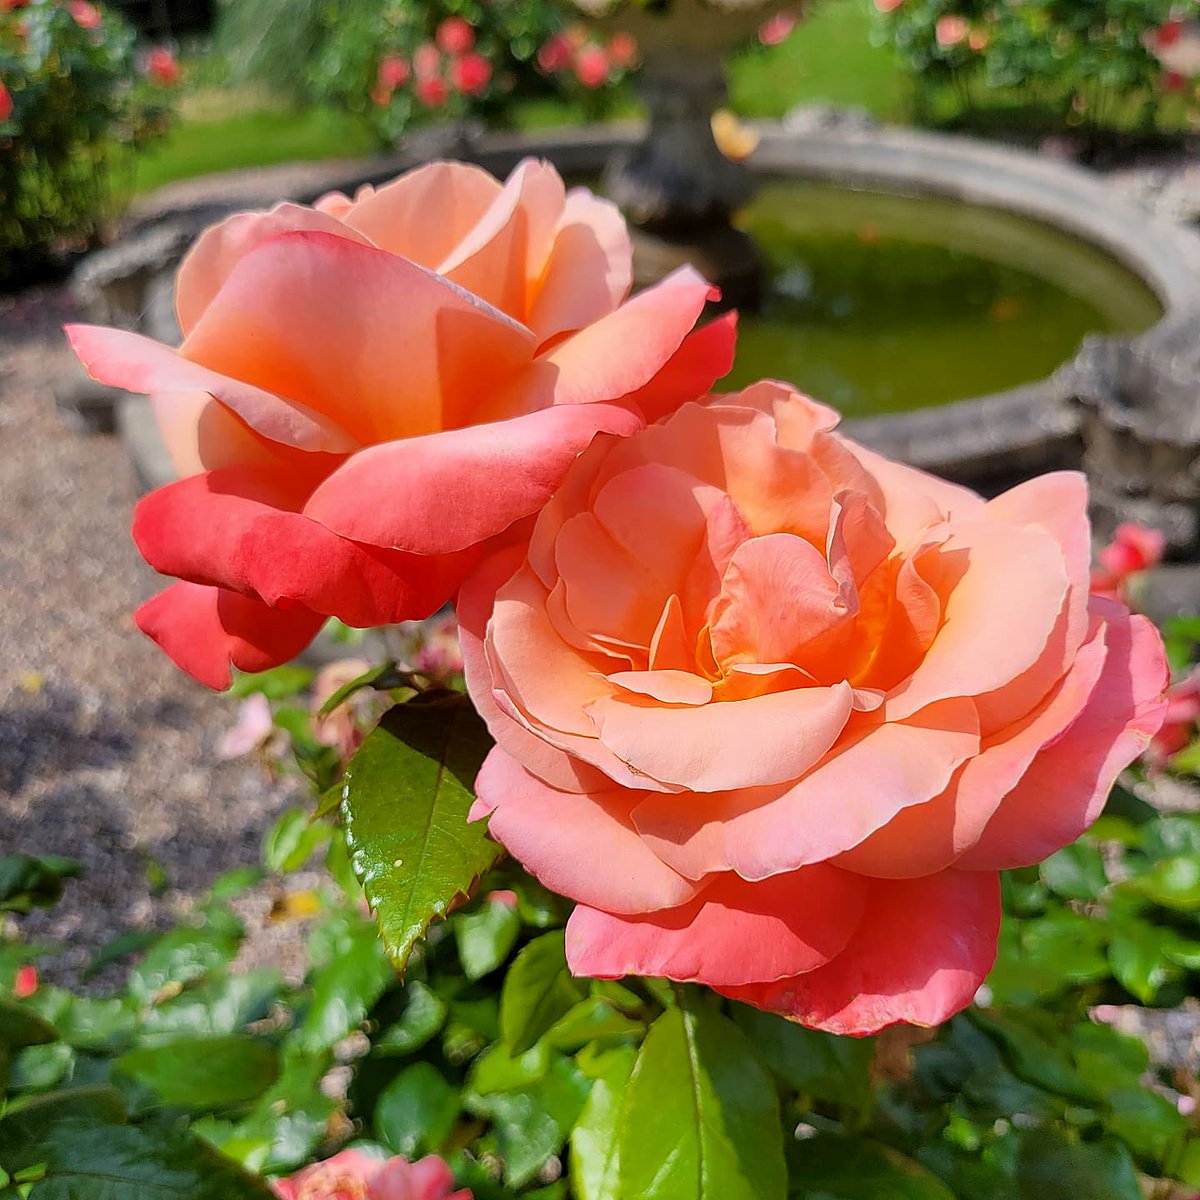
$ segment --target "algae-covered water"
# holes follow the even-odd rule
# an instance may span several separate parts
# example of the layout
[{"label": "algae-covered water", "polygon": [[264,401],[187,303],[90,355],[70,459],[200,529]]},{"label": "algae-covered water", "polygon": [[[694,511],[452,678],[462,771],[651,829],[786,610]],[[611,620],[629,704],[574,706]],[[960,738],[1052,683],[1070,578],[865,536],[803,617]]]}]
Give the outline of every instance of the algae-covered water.
[{"label": "algae-covered water", "polygon": [[944,199],[897,196],[794,181],[767,181],[736,222],[755,237],[766,261],[770,286],[761,311],[740,320],[737,364],[721,389],[739,387],[764,376],[785,379],[852,416],[909,409],[995,392],[1044,377],[1071,357],[1088,332],[1136,333],[1148,328],[1161,316],[1161,305],[1145,283],[1104,251],[1038,223],[995,210]]}]

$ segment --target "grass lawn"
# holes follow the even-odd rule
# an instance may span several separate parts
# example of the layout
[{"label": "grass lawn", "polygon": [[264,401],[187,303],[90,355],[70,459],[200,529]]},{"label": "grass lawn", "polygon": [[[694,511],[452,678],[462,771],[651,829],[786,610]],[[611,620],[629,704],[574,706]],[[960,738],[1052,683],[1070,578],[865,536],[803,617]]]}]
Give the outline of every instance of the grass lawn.
[{"label": "grass lawn", "polygon": [[[870,43],[870,0],[824,0],[784,45],[770,48],[757,47],[738,56],[730,65],[731,106],[744,117],[778,117],[801,102],[820,101],[861,106],[883,118],[902,119],[905,111],[906,82],[889,49]],[[137,157],[133,190],[140,194],[177,180],[208,173],[284,162],[364,155],[375,147],[369,132],[353,117],[328,109],[290,110],[251,90],[201,92],[187,98],[178,128]],[[518,125],[529,128],[577,123],[584,119],[582,108],[542,100],[517,110]],[[637,112],[633,99],[619,106],[619,116]]]}]

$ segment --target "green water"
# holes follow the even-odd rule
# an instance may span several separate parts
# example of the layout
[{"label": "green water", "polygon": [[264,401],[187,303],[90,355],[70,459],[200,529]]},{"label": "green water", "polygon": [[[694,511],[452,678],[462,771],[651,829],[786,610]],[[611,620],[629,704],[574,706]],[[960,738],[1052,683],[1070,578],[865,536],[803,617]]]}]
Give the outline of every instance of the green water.
[{"label": "green water", "polygon": [[1140,333],[1162,316],[1159,302],[1143,282],[1103,251],[1037,223],[994,210],[948,200],[887,195],[792,181],[767,181],[737,222],[757,239],[767,263],[770,290],[761,312],[741,318],[736,366],[722,387],[740,387],[765,376],[787,380],[851,416],[911,409],[994,392],[1042,378],[1071,357],[1087,332]]}]

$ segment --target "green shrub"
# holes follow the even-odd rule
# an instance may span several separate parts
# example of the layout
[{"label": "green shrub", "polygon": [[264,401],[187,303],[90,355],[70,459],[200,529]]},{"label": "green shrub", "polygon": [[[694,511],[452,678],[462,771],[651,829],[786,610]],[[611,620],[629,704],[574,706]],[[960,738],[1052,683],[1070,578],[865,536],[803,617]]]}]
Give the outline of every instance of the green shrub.
[{"label": "green shrub", "polygon": [[117,197],[116,174],[129,148],[140,147],[166,126],[169,116],[169,87],[141,73],[132,30],[115,15],[89,3],[38,0],[13,6],[0,4],[0,201],[0,286],[25,280],[60,258],[65,250],[84,247],[94,239],[114,213]]}]

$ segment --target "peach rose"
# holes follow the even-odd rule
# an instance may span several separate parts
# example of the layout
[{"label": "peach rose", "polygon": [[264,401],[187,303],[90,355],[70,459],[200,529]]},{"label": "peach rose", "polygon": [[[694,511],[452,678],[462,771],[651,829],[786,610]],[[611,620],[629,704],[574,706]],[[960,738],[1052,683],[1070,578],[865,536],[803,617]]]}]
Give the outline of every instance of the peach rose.
[{"label": "peach rose", "polygon": [[274,1191],[281,1200],[471,1200],[470,1190],[453,1191],[453,1176],[447,1164],[440,1157],[429,1155],[412,1164],[400,1156],[381,1160],[356,1149],[347,1149],[274,1184]]},{"label": "peach rose", "polygon": [[490,814],[490,832],[545,884],[579,902],[567,926],[568,961],[575,973],[609,979],[633,973],[696,982],[819,1029],[864,1035],[896,1021],[935,1025],[968,1003],[993,962],[1000,919],[999,870],[1034,863],[1076,837],[1095,818],[1118,772],[1144,749],[1163,717],[1164,654],[1154,627],[1113,602],[1089,598],[1086,486],[1079,474],[1046,475],[987,502],[972,492],[884,459],[833,431],[838,415],[778,384],[767,383],[682,410],[623,441],[603,437],[578,460],[538,519],[526,555],[495,555],[463,589],[459,610],[468,688],[498,743],[480,771],[474,817]]},{"label": "peach rose", "polygon": [[429,616],[453,594],[488,542],[540,508],[578,453],[601,431],[626,434],[707,388],[732,358],[733,322],[726,318],[690,334],[712,290],[688,267],[628,301],[632,257],[625,227],[615,207],[583,190],[567,191],[553,167],[527,159],[502,184],[477,167],[441,162],[410,172],[385,187],[326,197],[312,209],[292,204],[232,217],[203,234],[179,269],[176,306],[185,338],[178,352],[133,333],[80,325],[68,329],[74,349],[96,380],[151,395],[172,458],[183,479],[143,498],[134,520],[134,538],[152,567],[181,581],[142,607],[137,622],[184,669],[214,688],[228,685],[231,665],[258,672],[301,651],[330,614],[358,627]]}]

